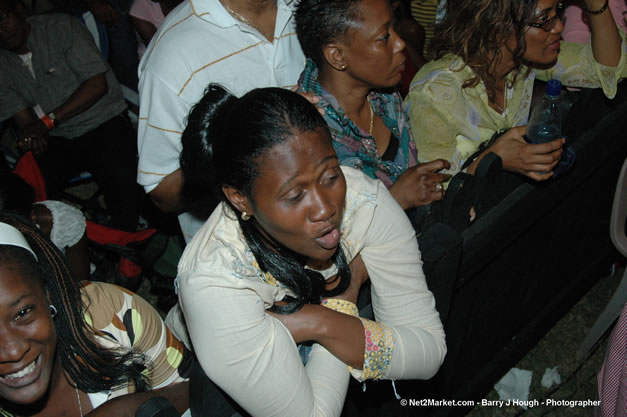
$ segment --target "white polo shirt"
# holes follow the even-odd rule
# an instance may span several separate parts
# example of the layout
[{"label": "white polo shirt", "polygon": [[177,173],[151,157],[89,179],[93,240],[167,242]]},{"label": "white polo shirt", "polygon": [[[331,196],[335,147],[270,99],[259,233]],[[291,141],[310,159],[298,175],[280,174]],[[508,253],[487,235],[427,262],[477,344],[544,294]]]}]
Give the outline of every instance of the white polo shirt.
[{"label": "white polo shirt", "polygon": [[[208,83],[219,83],[238,97],[255,88],[268,87],[294,87],[304,67],[305,59],[296,35],[295,25],[292,15],[296,0],[277,0],[277,18],[275,26],[274,42],[270,42],[255,29],[237,20],[228,13],[218,0],[189,0],[182,3],[170,13],[150,44],[140,64],[139,71],[140,116],[138,128],[138,149],[139,153],[138,182],[148,192],[152,191],[164,177],[178,169],[181,146],[180,137],[186,125],[186,118],[192,106],[199,101]],[[183,213],[178,218],[187,242],[202,225],[202,220],[194,218],[188,213]]]}]

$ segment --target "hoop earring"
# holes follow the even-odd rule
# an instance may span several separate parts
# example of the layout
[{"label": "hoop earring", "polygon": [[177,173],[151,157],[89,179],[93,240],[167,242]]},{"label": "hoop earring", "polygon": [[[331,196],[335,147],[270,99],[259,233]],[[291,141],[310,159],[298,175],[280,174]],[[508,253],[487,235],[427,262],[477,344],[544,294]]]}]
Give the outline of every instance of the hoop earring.
[{"label": "hoop earring", "polygon": [[57,310],[55,306],[51,304],[52,305],[49,305],[50,314],[53,319],[57,316]]},{"label": "hoop earring", "polygon": [[251,216],[244,211],[241,214],[241,219],[245,221],[248,221],[249,220]]}]

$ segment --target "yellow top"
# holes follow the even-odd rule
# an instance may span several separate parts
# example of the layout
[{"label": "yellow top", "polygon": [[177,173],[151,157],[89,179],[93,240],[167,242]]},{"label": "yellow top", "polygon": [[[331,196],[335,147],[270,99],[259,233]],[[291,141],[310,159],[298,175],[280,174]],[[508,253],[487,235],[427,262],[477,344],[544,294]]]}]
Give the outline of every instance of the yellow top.
[{"label": "yellow top", "polygon": [[626,63],[627,47],[624,34],[619,31],[623,39],[621,59],[617,67],[608,67],[600,64],[593,59],[591,46],[562,42],[557,64],[548,70],[531,70],[525,78],[526,68],[522,68],[521,73],[512,84],[514,73],[508,76],[504,112],[500,114],[489,106],[487,92],[483,82],[472,88],[462,88],[463,83],[474,75],[458,56],[450,55],[424,65],[412,81],[406,103],[409,107],[410,119],[420,162],[425,162],[440,158],[450,161],[451,167],[448,173],[456,174],[467,159],[479,148],[480,144],[490,139],[496,131],[527,124],[535,78],[542,80],[559,79],[564,85],[579,87],[601,87],[608,98],[614,98],[619,80],[627,76],[627,67]]}]

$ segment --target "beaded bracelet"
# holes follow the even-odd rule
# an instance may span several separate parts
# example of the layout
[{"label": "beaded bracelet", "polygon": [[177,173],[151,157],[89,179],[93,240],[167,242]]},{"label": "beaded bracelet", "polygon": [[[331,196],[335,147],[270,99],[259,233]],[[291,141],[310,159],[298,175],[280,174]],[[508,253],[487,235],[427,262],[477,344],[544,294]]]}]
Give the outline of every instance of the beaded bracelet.
[{"label": "beaded bracelet", "polygon": [[585,5],[586,4],[582,4],[582,9],[588,14],[594,15],[598,15],[602,13],[608,8],[609,4],[609,0],[606,0],[604,5],[600,9],[596,11],[592,11],[588,9]]},{"label": "beaded bracelet", "polygon": [[342,313],[358,317],[359,313],[357,306],[353,303],[345,300],[333,298],[326,298],[322,300],[321,305],[323,306]]}]

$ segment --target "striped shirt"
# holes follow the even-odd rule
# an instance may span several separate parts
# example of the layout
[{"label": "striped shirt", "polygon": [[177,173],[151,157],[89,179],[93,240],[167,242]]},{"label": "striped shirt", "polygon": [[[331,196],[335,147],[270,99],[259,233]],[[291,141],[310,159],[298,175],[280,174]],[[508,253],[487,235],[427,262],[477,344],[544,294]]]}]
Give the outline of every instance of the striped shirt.
[{"label": "striped shirt", "polygon": [[438,5],[438,0],[412,0],[411,2],[410,9],[412,17],[424,28],[425,32],[424,54],[427,56],[427,52],[430,42],[434,36],[434,29],[436,21],[436,12]]},{"label": "striped shirt", "polygon": [[[304,67],[304,57],[298,41],[292,16],[294,0],[277,0],[277,15],[273,43],[269,41],[255,29],[237,20],[227,12],[218,0],[189,0],[182,3],[169,14],[150,44],[140,64],[140,117],[138,129],[138,145],[139,151],[138,182],[150,193],[166,176],[179,168],[179,156],[181,149],[180,136],[186,124],[185,119],[192,106],[199,101],[209,83],[219,83],[239,97],[252,89],[263,87],[290,87],[296,85],[300,73]],[[185,215],[179,218],[186,240],[190,239],[201,224]]]}]

